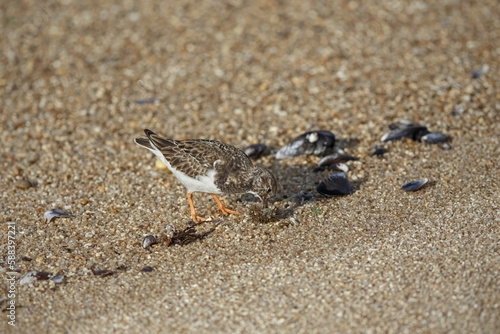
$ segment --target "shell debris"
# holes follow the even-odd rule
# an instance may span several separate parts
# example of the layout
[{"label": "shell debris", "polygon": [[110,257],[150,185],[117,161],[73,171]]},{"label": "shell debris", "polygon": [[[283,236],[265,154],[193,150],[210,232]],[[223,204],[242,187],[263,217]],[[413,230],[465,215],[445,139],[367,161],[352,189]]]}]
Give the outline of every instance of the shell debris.
[{"label": "shell debris", "polygon": [[280,149],[276,154],[276,159],[280,160],[283,159],[303,155],[305,154],[310,155],[322,156],[332,152],[335,142],[335,135],[329,131],[319,130],[321,131],[313,131],[307,132],[295,138],[285,146]]},{"label": "shell debris", "polygon": [[423,179],[412,181],[402,186],[401,189],[405,191],[416,191],[422,188],[428,181],[428,179],[427,178],[423,178]]},{"label": "shell debris", "polygon": [[341,173],[336,173],[331,175],[327,178],[320,182],[317,188],[317,192],[328,197],[335,196],[339,196],[348,195],[351,191],[351,186],[348,180],[347,174],[343,172],[339,172]]},{"label": "shell debris", "polygon": [[253,144],[248,146],[243,150],[246,155],[250,158],[254,160],[258,159],[261,157],[271,154],[271,149],[267,146],[263,144]]},{"label": "shell debris", "polygon": [[142,242],[142,247],[145,249],[150,249],[152,245],[153,245],[158,243],[156,237],[152,235],[148,235],[146,236],[145,236]]},{"label": "shell debris", "polygon": [[399,140],[403,138],[408,138],[420,142],[425,142],[431,144],[437,144],[447,142],[450,138],[450,137],[440,132],[432,132],[428,130],[426,126],[415,124],[410,121],[403,120],[389,125],[390,131],[384,134],[381,139],[384,142]]},{"label": "shell debris", "polygon": [[45,212],[44,215],[44,219],[48,222],[52,221],[55,218],[69,218],[73,217],[73,215],[65,211],[56,208]]}]

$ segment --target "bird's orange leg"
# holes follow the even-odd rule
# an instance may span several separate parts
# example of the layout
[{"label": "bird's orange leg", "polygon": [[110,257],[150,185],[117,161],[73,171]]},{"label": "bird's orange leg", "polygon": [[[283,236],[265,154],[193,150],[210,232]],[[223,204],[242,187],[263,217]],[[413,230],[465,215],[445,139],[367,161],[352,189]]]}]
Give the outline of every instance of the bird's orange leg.
[{"label": "bird's orange leg", "polygon": [[193,196],[193,194],[188,192],[187,191],[187,196],[190,207],[191,212],[191,216],[192,220],[196,223],[199,223],[205,221],[206,219],[202,217],[197,215],[194,207]]},{"label": "bird's orange leg", "polygon": [[213,194],[211,194],[213,198],[214,198],[218,205],[220,210],[221,210],[224,215],[232,214],[236,215],[240,215],[240,213],[238,211],[227,208],[218,197],[217,195]]}]

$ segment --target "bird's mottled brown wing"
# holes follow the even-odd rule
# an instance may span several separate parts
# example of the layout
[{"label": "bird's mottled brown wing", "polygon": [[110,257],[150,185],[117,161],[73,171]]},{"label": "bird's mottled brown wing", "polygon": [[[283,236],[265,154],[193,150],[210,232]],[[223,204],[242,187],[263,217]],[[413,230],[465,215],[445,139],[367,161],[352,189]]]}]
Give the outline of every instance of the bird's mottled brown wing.
[{"label": "bird's mottled brown wing", "polygon": [[[250,159],[240,150],[232,146],[216,141],[199,139],[183,140],[177,140],[161,138],[150,130],[145,130],[146,134],[151,141],[161,152],[172,167],[183,172],[192,177],[199,175],[206,175],[216,164],[218,170],[232,170],[239,167],[244,168],[252,165]],[[235,161],[239,161],[240,166],[235,166]]]},{"label": "bird's mottled brown wing", "polygon": [[252,181],[248,172],[253,166],[253,165],[249,157],[241,150],[235,147],[216,141],[204,141],[206,145],[212,146],[215,154],[216,151],[219,158],[217,165],[218,173],[217,173],[215,182],[221,191],[228,193],[236,193],[245,192],[251,185]]}]

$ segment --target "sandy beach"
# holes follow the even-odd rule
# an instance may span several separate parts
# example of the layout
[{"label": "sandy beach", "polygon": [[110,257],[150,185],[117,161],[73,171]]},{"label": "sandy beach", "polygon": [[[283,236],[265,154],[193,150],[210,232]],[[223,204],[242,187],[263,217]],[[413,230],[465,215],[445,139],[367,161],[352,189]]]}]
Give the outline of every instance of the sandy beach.
[{"label": "sandy beach", "polygon": [[[241,1],[42,1],[23,0],[0,4],[0,70],[0,216],[2,257],[0,295],[1,333],[499,333],[500,324],[500,164],[500,7],[496,1]],[[317,169],[320,156],[305,155],[278,160],[272,153],[253,162],[272,170],[280,187],[267,210],[250,194],[222,195],[223,202],[243,215],[223,217],[209,194],[194,194],[198,210],[210,221],[193,226],[185,189],[150,153],[132,142],[148,128],[165,137],[216,139],[242,149],[258,142],[276,151],[304,132],[327,129],[336,136],[335,150],[359,158],[345,163],[352,190],[348,196],[325,197],[316,190],[319,183],[334,172]],[[407,139],[381,142],[390,125],[404,119],[450,137],[445,146]],[[416,192],[402,191],[403,184],[425,178],[429,181]],[[44,215],[53,208],[67,212],[69,216],[45,220]],[[158,243],[147,249],[141,246],[146,235],[154,235]],[[372,157],[375,146],[383,147],[387,153]]]}]

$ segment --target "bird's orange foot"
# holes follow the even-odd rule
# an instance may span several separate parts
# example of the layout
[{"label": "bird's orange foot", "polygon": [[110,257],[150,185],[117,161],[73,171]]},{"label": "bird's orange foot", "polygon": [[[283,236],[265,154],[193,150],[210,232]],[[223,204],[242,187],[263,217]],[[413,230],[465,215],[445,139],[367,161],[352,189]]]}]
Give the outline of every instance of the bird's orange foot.
[{"label": "bird's orange foot", "polygon": [[240,215],[240,213],[238,211],[227,208],[218,197],[217,195],[213,194],[211,194],[217,203],[222,213],[227,216],[227,215],[231,214],[236,215]]},{"label": "bird's orange foot", "polygon": [[196,212],[194,205],[194,203],[192,197],[193,197],[192,193],[189,193],[188,191],[187,196],[190,207],[192,221],[196,224],[198,224],[205,221],[207,220],[203,217],[199,216]]},{"label": "bird's orange foot", "polygon": [[194,223],[197,224],[201,223],[206,221],[207,219],[196,214],[194,215],[191,216],[191,217]]}]

